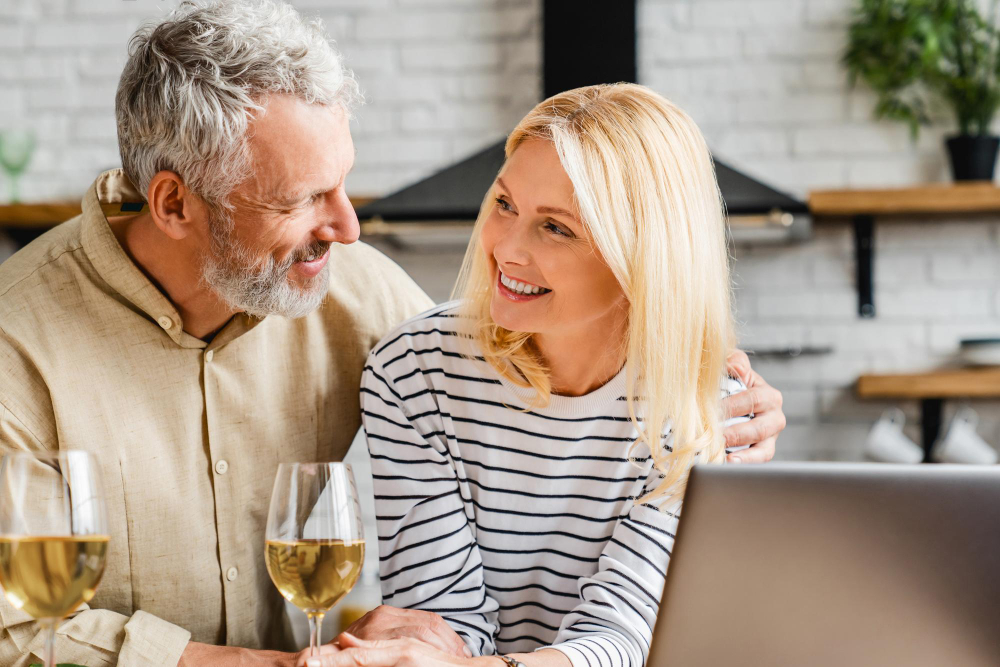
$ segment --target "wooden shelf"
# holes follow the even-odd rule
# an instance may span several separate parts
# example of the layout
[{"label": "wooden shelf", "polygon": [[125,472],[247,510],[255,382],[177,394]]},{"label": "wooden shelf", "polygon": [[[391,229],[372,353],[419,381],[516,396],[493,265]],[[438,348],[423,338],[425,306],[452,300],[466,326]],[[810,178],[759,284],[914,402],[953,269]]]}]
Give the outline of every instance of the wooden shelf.
[{"label": "wooden shelf", "polygon": [[810,192],[808,200],[809,208],[814,217],[854,216],[858,215],[881,216],[920,215],[936,216],[946,214],[983,213],[1000,213],[1000,187],[989,181],[929,184],[905,188],[887,189],[822,190]]},{"label": "wooden shelf", "polygon": [[861,398],[874,399],[957,399],[970,398],[991,399],[1000,398],[1000,367],[983,367],[977,368],[933,371],[924,373],[906,374],[872,374],[859,377],[856,388],[857,395]]},{"label": "wooden shelf", "polygon": [[890,220],[898,216],[936,218],[948,215],[960,216],[1000,214],[1000,188],[991,181],[971,182],[928,184],[904,188],[882,189],[823,190],[810,192],[808,200],[809,209],[815,219],[835,219],[850,218],[853,224],[856,261],[856,281],[858,292],[858,315],[863,318],[875,317],[874,288],[875,218]]},{"label": "wooden shelf", "polygon": [[[80,203],[64,202],[49,202],[47,203],[32,203],[4,204],[0,205],[0,228],[31,230],[45,230],[82,213]],[[101,205],[106,216],[128,215],[138,213],[139,210],[122,210],[122,205],[118,204]],[[364,196],[350,197],[353,206],[357,208],[373,201],[373,197]]]},{"label": "wooden shelf", "polygon": [[921,441],[924,452],[924,462],[932,461],[932,450],[939,438],[942,428],[943,404],[947,399],[1000,399],[1000,366],[933,371],[922,373],[896,374],[872,374],[860,376],[855,387],[858,397],[864,399],[915,399],[920,401],[921,417]]},{"label": "wooden shelf", "polygon": [[80,214],[81,210],[80,203],[65,203],[10,204],[0,205],[0,227],[27,229],[46,229]]}]

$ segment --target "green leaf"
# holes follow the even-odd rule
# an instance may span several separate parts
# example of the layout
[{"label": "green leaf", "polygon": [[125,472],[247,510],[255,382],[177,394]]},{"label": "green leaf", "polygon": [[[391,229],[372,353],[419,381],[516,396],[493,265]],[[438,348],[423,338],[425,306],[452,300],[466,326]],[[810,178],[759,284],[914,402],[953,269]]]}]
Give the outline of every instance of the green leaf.
[{"label": "green leaf", "polygon": [[902,122],[909,126],[914,137],[929,120],[926,110],[932,97],[936,97],[949,104],[962,133],[988,134],[991,121],[1000,109],[1000,29],[995,0],[988,19],[983,17],[974,0],[855,0],[848,29],[848,43],[841,60],[847,71],[851,86],[861,81],[876,93],[877,102],[872,114],[877,118]]},{"label": "green leaf", "polygon": [[[87,666],[78,665],[67,663],[60,663],[55,666],[58,667],[85,667]],[[33,663],[28,667],[43,667],[42,663]]]}]

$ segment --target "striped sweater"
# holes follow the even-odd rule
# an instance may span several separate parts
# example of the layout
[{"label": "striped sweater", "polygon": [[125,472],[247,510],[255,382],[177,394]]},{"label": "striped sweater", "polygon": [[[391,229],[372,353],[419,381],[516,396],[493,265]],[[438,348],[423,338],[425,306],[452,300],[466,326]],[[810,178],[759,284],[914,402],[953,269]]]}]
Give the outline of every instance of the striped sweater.
[{"label": "striped sweater", "polygon": [[[374,477],[383,603],[389,605],[437,612],[462,636],[475,655],[504,654],[556,647],[576,665],[644,665],[678,521],[678,506],[659,508],[634,501],[662,481],[644,445],[630,449],[637,436],[626,409],[624,371],[591,394],[579,397],[553,396],[546,409],[528,407],[532,392],[500,377],[475,351],[471,340],[458,334],[457,304],[451,302],[404,322],[370,353],[362,384],[362,410]],[[728,380],[722,393],[738,391],[742,385]]]}]

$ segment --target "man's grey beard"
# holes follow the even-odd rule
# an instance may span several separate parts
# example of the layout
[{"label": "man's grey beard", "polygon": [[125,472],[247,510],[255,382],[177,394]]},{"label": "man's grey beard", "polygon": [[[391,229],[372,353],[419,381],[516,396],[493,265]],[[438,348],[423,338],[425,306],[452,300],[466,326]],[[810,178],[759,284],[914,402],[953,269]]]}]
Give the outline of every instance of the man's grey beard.
[{"label": "man's grey beard", "polygon": [[314,255],[321,255],[329,249],[330,242],[316,242],[306,248],[297,249],[279,264],[270,254],[263,261],[249,248],[234,237],[232,222],[227,213],[217,212],[210,221],[211,253],[205,258],[202,268],[202,281],[219,295],[231,308],[259,318],[269,315],[278,315],[290,318],[303,317],[316,309],[323,301],[328,291],[330,270],[329,263],[302,288],[290,284],[288,274],[295,262]]}]

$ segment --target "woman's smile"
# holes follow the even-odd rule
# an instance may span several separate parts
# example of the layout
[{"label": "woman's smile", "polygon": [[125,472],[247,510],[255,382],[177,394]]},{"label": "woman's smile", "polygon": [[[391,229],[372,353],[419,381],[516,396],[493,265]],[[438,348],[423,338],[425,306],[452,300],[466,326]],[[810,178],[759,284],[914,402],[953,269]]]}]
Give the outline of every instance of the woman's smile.
[{"label": "woman's smile", "polygon": [[552,290],[508,276],[498,269],[497,289],[499,293],[510,301],[519,302],[533,301],[548,295]]}]

